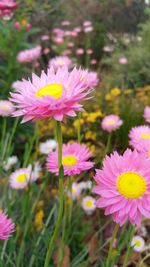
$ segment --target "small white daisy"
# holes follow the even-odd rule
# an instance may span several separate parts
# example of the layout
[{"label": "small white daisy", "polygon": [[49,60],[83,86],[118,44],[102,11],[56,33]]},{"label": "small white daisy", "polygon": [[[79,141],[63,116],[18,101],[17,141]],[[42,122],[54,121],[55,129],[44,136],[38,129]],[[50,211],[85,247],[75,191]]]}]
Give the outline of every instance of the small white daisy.
[{"label": "small white daisy", "polygon": [[81,192],[81,190],[78,184],[79,183],[72,183],[72,188],[71,192],[68,192],[68,196],[72,199],[74,200],[78,198],[80,196]]},{"label": "small white daisy", "polygon": [[8,158],[3,164],[3,168],[6,172],[7,171],[14,165],[18,162],[18,160],[17,156],[12,156]]},{"label": "small white daisy", "polygon": [[46,141],[41,143],[40,144],[39,151],[40,149],[41,154],[46,154],[47,155],[52,152],[52,151],[56,149],[57,145],[57,142],[54,140],[50,139]]},{"label": "small white daisy", "polygon": [[145,246],[145,242],[143,238],[137,235],[138,236],[134,236],[132,240],[131,245],[132,246],[134,251],[138,252],[142,252],[143,251]]},{"label": "small white daisy", "polygon": [[91,196],[87,196],[83,198],[82,201],[81,205],[84,210],[86,213],[86,214],[91,215],[96,208],[95,201],[95,199]]}]

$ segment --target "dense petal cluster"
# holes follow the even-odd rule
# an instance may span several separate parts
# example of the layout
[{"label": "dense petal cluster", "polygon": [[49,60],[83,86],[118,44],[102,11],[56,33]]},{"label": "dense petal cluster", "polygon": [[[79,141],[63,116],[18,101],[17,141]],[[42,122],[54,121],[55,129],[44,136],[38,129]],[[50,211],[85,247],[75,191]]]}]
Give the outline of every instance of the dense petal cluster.
[{"label": "dense petal cluster", "polygon": [[25,63],[34,61],[38,59],[41,55],[41,46],[39,46],[29,49],[24,50],[20,52],[19,53],[17,57],[17,60],[21,63]]},{"label": "dense petal cluster", "polygon": [[[70,176],[74,175],[79,174],[83,171],[91,169],[93,166],[94,165],[93,162],[87,160],[91,157],[91,153],[87,147],[78,143],[73,143],[71,144],[65,144],[63,145],[62,154],[62,162],[64,169],[64,175],[66,176]],[[57,150],[54,152],[50,153],[50,154],[47,159],[47,165],[46,163],[47,168],[49,171],[58,175],[58,152]]]},{"label": "dense petal cluster", "polygon": [[123,122],[119,117],[119,116],[112,114],[110,115],[109,115],[105,117],[104,118],[101,123],[101,125],[102,129],[107,131],[110,132],[111,132],[119,128],[120,128],[120,127],[123,123]]},{"label": "dense petal cluster", "polygon": [[0,240],[6,240],[10,237],[11,233],[13,233],[15,229],[15,225],[10,218],[8,218],[6,214],[1,211],[0,212]]},{"label": "dense petal cluster", "polygon": [[147,122],[150,123],[150,107],[148,106],[146,106],[144,110],[144,117]]},{"label": "dense petal cluster", "polygon": [[134,127],[130,130],[129,135],[130,140],[129,142],[132,147],[140,152],[142,152],[146,150],[147,150],[147,152],[150,147],[150,127],[146,125],[143,125],[141,126]]},{"label": "dense petal cluster", "polygon": [[11,115],[15,108],[14,107],[14,106],[10,101],[6,100],[0,100],[0,116],[6,117]]},{"label": "dense petal cluster", "polygon": [[96,174],[94,178],[97,184],[93,191],[101,197],[96,201],[97,208],[105,208],[105,215],[112,215],[115,222],[122,225],[127,221],[129,221],[133,224],[140,225],[142,217],[142,215],[150,219],[150,165],[148,160],[136,151],[132,151],[129,149],[127,149],[122,156],[115,152],[109,157],[107,156],[103,164],[102,170],[96,170]]},{"label": "dense petal cluster", "polygon": [[[56,71],[56,73],[52,66],[49,70],[48,68],[47,74],[44,72],[42,72],[40,77],[34,74],[32,76],[32,83],[30,80],[26,80],[15,82],[16,93],[11,93],[11,101],[15,103],[17,110],[12,114],[15,116],[22,116],[24,117],[22,122],[28,121],[34,119],[34,120],[47,118],[52,117],[58,121],[62,121],[65,115],[72,116],[76,116],[76,111],[81,111],[83,106],[77,102],[87,99],[87,95],[92,91],[89,88],[89,83],[85,83],[85,81],[81,80],[82,71],[75,68],[70,72],[69,72],[67,67],[64,66]],[[89,72],[86,72],[87,77]]]},{"label": "dense petal cluster", "polygon": [[12,173],[9,178],[9,183],[11,188],[14,189],[23,189],[27,187],[29,183],[31,183],[35,181],[39,176],[39,174],[41,170],[41,168],[38,162],[37,162],[34,167],[34,170],[30,164],[27,168],[21,168]]},{"label": "dense petal cluster", "polygon": [[69,57],[65,56],[57,56],[59,57],[52,58],[49,62],[49,67],[53,67],[56,71],[59,67],[66,66],[69,68],[71,67],[72,63],[71,59]]}]

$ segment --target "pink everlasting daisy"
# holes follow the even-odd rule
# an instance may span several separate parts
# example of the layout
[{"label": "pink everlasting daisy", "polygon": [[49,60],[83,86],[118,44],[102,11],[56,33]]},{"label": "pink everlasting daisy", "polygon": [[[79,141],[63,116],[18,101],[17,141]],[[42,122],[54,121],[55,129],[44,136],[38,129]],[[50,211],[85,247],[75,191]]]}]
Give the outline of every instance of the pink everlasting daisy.
[{"label": "pink everlasting daisy", "polygon": [[120,59],[119,57],[119,61],[118,59],[119,64],[124,65],[128,64],[128,59],[125,57],[121,57]]},{"label": "pink everlasting daisy", "polygon": [[142,215],[150,219],[150,165],[148,160],[136,151],[132,151],[129,149],[127,149],[122,156],[115,152],[109,156],[108,155],[104,161],[102,170],[96,170],[96,174],[94,178],[97,184],[93,191],[101,197],[96,201],[97,208],[105,208],[105,215],[112,215],[115,222],[122,225],[127,221],[129,221],[133,224],[140,225],[142,217]]},{"label": "pink everlasting daisy", "polygon": [[[70,144],[65,144],[63,145],[62,154],[62,163],[64,168],[64,172],[65,176],[70,176],[74,175],[79,174],[83,171],[88,170],[92,168],[94,164],[87,160],[91,157],[91,153],[87,147],[78,143],[74,143]],[[54,152],[50,153],[47,159],[47,165],[46,163],[47,168],[49,171],[58,175],[58,154],[57,150]]]},{"label": "pink everlasting daisy", "polygon": [[11,115],[15,108],[14,107],[14,106],[10,101],[6,100],[0,100],[0,116],[6,117]]},{"label": "pink everlasting daisy", "polygon": [[85,211],[87,215],[91,215],[94,211],[96,209],[95,200],[92,196],[85,196],[82,200],[82,201],[81,205],[84,210]]},{"label": "pink everlasting daisy", "polygon": [[71,59],[69,57],[65,56],[57,56],[59,57],[52,58],[49,62],[49,67],[53,67],[56,71],[59,67],[66,66],[69,68],[71,67],[72,63]]},{"label": "pink everlasting daisy", "polygon": [[123,123],[123,122],[119,117],[119,116],[111,114],[111,115],[106,116],[102,121],[101,125],[102,129],[107,131],[110,132],[111,132],[119,128],[120,128],[120,127]]},{"label": "pink everlasting daisy", "polygon": [[10,237],[11,233],[13,233],[15,230],[15,225],[10,218],[8,218],[6,214],[1,211],[0,212],[0,240],[6,240]]},{"label": "pink everlasting daisy", "polygon": [[140,152],[144,149],[145,150],[147,145],[147,149],[149,147],[150,141],[150,127],[145,125],[141,126],[134,127],[130,130],[129,135],[130,140],[129,142],[132,147]]},{"label": "pink everlasting daisy", "polygon": [[145,106],[144,113],[144,117],[147,122],[150,123],[150,108],[148,105],[146,108]]},{"label": "pink everlasting daisy", "polygon": [[[82,111],[82,106],[78,102],[87,98],[87,96],[92,90],[87,88],[89,88],[89,83],[85,83],[81,78],[82,72],[80,75],[80,71],[75,68],[70,73],[66,66],[60,68],[55,72],[52,66],[47,73],[42,72],[40,77],[34,74],[32,76],[32,82],[29,80],[18,81],[15,85],[16,91],[15,93],[11,93],[11,101],[15,103],[17,110],[12,114],[15,116],[24,116],[22,123],[23,122],[28,121],[34,119],[34,120],[47,118],[52,117],[59,121],[62,121],[65,115],[72,116],[76,116],[76,111]],[[88,71],[87,74],[88,77]]]},{"label": "pink everlasting daisy", "polygon": [[20,63],[25,63],[37,60],[41,55],[41,46],[39,46],[29,49],[27,49],[22,51],[18,54],[17,59]]}]

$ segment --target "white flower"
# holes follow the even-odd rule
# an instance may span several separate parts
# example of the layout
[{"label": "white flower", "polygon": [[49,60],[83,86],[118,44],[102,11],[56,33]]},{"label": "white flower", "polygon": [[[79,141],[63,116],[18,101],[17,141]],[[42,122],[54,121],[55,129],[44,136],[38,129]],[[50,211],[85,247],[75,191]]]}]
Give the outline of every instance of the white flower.
[{"label": "white flower", "polygon": [[83,198],[82,201],[81,205],[85,212],[89,215],[91,215],[94,210],[96,209],[95,200],[92,196],[87,196]]},{"label": "white flower", "polygon": [[72,183],[72,187],[71,192],[68,192],[68,196],[72,199],[74,200],[78,198],[79,197],[81,193],[81,189],[79,188],[78,183]]},{"label": "white flower", "polygon": [[131,245],[132,246],[134,251],[138,252],[142,252],[144,250],[145,246],[145,242],[143,238],[139,236],[134,236],[132,240]]},{"label": "white flower", "polygon": [[44,142],[40,143],[40,145],[39,149],[42,154],[46,154],[46,155],[53,151],[55,148],[56,150],[57,144],[58,143],[54,140],[48,139],[50,140],[48,140]]},{"label": "white flower", "polygon": [[14,189],[23,189],[27,187],[29,183],[31,183],[37,180],[38,179],[41,168],[39,162],[35,162],[34,169],[31,164],[26,168],[21,168],[17,170],[11,174],[9,179],[10,187]]},{"label": "white flower", "polygon": [[84,182],[79,182],[78,185],[81,190],[92,189],[92,182],[90,181],[82,181]]},{"label": "white flower", "polygon": [[8,158],[7,161],[4,162],[4,166],[3,167],[5,171],[8,171],[12,166],[18,162],[18,160],[17,156],[12,156]]}]

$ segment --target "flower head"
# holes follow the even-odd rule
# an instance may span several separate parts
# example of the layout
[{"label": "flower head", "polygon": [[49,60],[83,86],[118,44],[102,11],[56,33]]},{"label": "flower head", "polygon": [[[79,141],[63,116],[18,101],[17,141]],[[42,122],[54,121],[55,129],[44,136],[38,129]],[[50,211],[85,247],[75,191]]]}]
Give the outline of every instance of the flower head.
[{"label": "flower head", "polygon": [[10,236],[15,230],[15,225],[10,218],[8,218],[6,214],[1,211],[0,212],[0,240],[7,240]]},{"label": "flower head", "polygon": [[[32,76],[32,82],[29,80],[18,81],[15,85],[16,91],[15,93],[11,93],[11,101],[15,103],[17,110],[12,114],[15,116],[24,116],[22,123],[33,119],[35,120],[48,118],[52,117],[58,121],[62,121],[65,115],[72,116],[76,116],[76,111],[82,111],[82,106],[77,102],[87,99],[87,95],[92,91],[89,88],[90,82],[81,79],[83,71],[74,68],[70,73],[65,65],[65,67],[60,68],[55,72],[52,66],[47,73],[42,72],[40,78],[34,74]],[[88,76],[88,72],[86,72],[87,78]]]},{"label": "flower head", "polygon": [[128,64],[128,59],[125,57],[121,57],[120,59],[119,57],[119,61],[118,59],[119,64],[124,65]]},{"label": "flower head", "polygon": [[29,49],[24,50],[20,52],[19,53],[17,57],[17,60],[21,63],[25,63],[34,61],[38,59],[41,55],[41,46],[39,46]]},{"label": "flower head", "polygon": [[122,225],[127,221],[129,221],[133,224],[140,225],[142,217],[142,215],[150,219],[150,194],[149,196],[150,188],[150,168],[149,161],[135,150],[134,152],[129,149],[127,149],[122,156],[115,152],[109,156],[108,155],[104,161],[102,170],[97,170],[94,178],[97,184],[93,191],[101,197],[96,201],[97,208],[105,208],[105,215],[111,214],[115,222]]},{"label": "flower head", "polygon": [[118,117],[120,116],[115,115],[111,114],[113,115],[109,115],[105,117],[102,121],[101,125],[102,129],[107,131],[110,132],[111,132],[119,128],[120,128],[120,127],[123,123],[123,121]]},{"label": "flower head", "polygon": [[146,106],[144,110],[144,117],[147,122],[150,123],[150,107],[148,106]]},{"label": "flower head", "polygon": [[6,117],[12,115],[12,113],[14,110],[15,109],[14,106],[10,101],[6,100],[0,100],[0,116]]},{"label": "flower head", "polygon": [[87,214],[89,215],[93,214],[92,213],[96,208],[95,199],[91,196],[87,196],[82,199],[82,204],[81,202],[82,207]]},{"label": "flower head", "polygon": [[22,168],[17,170],[10,175],[9,180],[10,187],[14,189],[23,189],[27,187],[29,183],[31,183],[37,179],[39,175],[40,169],[39,163],[36,163],[34,168],[32,171],[32,166],[30,165],[26,168]]},{"label": "flower head", "polygon": [[55,71],[56,70],[60,67],[65,66],[67,66],[69,68],[71,67],[72,63],[72,62],[70,58],[66,56],[57,56],[59,57],[52,58],[49,62],[49,67],[53,67]]},{"label": "flower head", "polygon": [[132,147],[140,152],[142,152],[146,150],[147,150],[147,152],[150,147],[150,127],[145,125],[141,126],[134,127],[130,130],[129,135],[130,140],[129,142]]},{"label": "flower head", "polygon": [[139,236],[134,236],[132,240],[131,245],[132,246],[134,251],[138,252],[142,252],[143,251],[145,246],[145,242],[143,238]]},{"label": "flower head", "polygon": [[46,155],[53,151],[55,148],[56,150],[57,144],[58,143],[54,140],[48,139],[50,140],[48,140],[44,142],[40,143],[40,145],[39,149],[42,154],[46,154]]},{"label": "flower head", "polygon": [[72,184],[71,191],[68,192],[68,196],[72,199],[74,200],[78,198],[79,198],[80,194],[81,194],[81,190],[79,186],[78,187],[78,183],[73,182]]},{"label": "flower head", "polygon": [[[91,157],[91,153],[85,145],[82,145],[78,143],[74,143],[70,144],[67,144],[63,145],[62,154],[62,162],[64,169],[64,173],[67,177],[68,176],[79,174],[83,171],[88,170],[92,168],[94,164],[87,160]],[[46,163],[47,168],[49,171],[58,175],[58,155],[57,150],[54,152],[50,153],[50,154],[47,159],[47,165]]]}]

